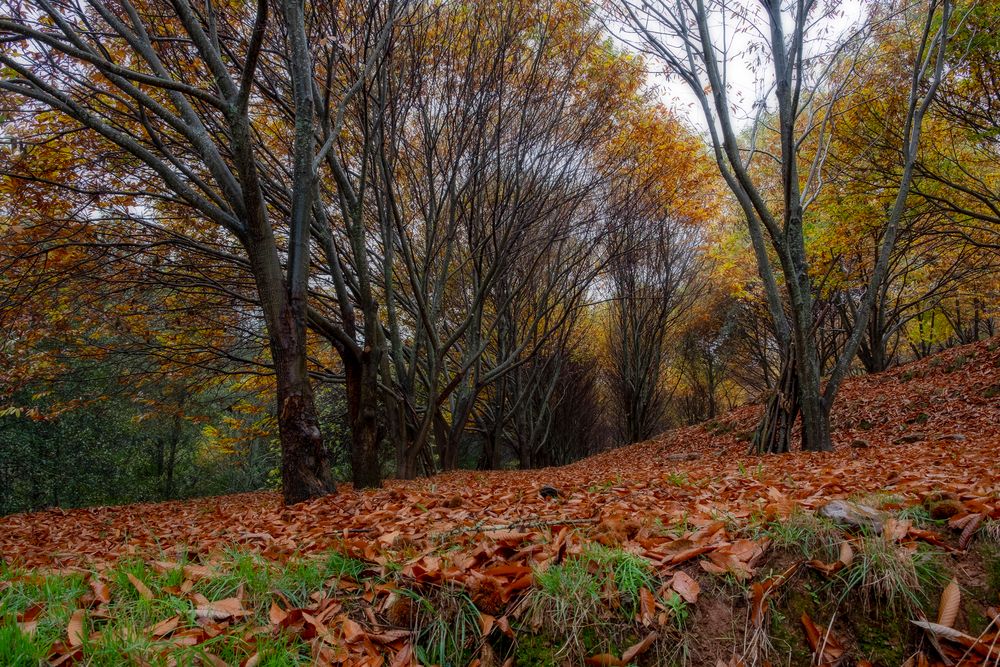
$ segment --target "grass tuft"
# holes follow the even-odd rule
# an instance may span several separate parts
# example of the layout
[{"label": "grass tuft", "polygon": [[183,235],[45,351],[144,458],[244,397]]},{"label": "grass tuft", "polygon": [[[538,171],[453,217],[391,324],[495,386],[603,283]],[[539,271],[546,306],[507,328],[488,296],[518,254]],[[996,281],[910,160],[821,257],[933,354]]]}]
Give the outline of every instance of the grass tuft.
[{"label": "grass tuft", "polygon": [[413,601],[410,623],[416,634],[416,655],[421,664],[452,665],[463,665],[469,662],[480,638],[479,612],[469,596],[463,589],[453,586],[437,586],[422,594],[405,588],[400,592]]},{"label": "grass tuft", "polygon": [[850,566],[837,574],[845,589],[842,598],[855,590],[859,593],[865,605],[869,607],[886,608],[915,615],[928,603],[931,589],[940,586],[947,578],[939,562],[937,552],[925,547],[913,549],[902,547],[883,535],[865,535],[855,542],[855,558]]}]

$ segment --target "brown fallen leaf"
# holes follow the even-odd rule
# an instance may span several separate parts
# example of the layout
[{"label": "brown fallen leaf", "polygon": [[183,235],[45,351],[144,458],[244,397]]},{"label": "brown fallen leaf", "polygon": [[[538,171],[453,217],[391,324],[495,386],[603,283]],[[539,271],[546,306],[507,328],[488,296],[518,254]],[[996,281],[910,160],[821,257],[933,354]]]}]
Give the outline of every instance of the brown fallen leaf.
[{"label": "brown fallen leaf", "polygon": [[396,654],[391,663],[391,667],[408,667],[411,665],[415,664],[413,646],[411,642],[407,642],[400,651]]},{"label": "brown fallen leaf", "polygon": [[288,613],[279,606],[278,606],[276,602],[272,601],[269,612],[269,620],[272,625],[281,625],[284,620],[288,617]]},{"label": "brown fallen leaf", "polygon": [[70,647],[78,647],[82,645],[84,640],[84,630],[85,612],[81,609],[77,609],[72,614],[67,627],[67,636]]},{"label": "brown fallen leaf", "polygon": [[368,633],[368,638],[380,644],[390,644],[411,637],[413,633],[409,630],[401,629],[395,629],[377,633]]},{"label": "brown fallen leaf", "polygon": [[349,643],[357,642],[366,636],[365,630],[355,621],[349,618],[345,617],[342,625],[342,629],[345,641]]},{"label": "brown fallen leaf", "polygon": [[218,621],[246,616],[251,613],[244,609],[239,598],[233,597],[218,601],[203,603],[196,606],[194,612],[197,617]]},{"label": "brown fallen leaf", "polygon": [[202,652],[200,655],[202,661],[213,667],[228,667],[228,664],[221,658],[209,652]]},{"label": "brown fallen leaf", "polygon": [[845,652],[844,648],[828,629],[816,626],[810,616],[804,612],[800,619],[806,633],[807,640],[814,655],[814,663],[820,666],[827,665],[838,665]]},{"label": "brown fallen leaf", "polygon": [[182,572],[186,578],[195,581],[203,579],[209,579],[214,577],[218,574],[213,568],[203,565],[191,564],[183,565]]},{"label": "brown fallen leaf", "polygon": [[175,615],[147,628],[145,632],[153,638],[159,639],[168,635],[175,631],[179,625],[180,619],[179,615]]},{"label": "brown fallen leaf", "polygon": [[977,513],[972,515],[969,521],[964,526],[961,533],[958,544],[959,549],[964,550],[967,548],[980,524],[984,515]]},{"label": "brown fallen leaf", "polygon": [[698,582],[694,579],[682,571],[678,571],[674,575],[671,581],[671,586],[675,592],[677,592],[685,602],[692,604],[696,603],[701,590]]},{"label": "brown fallen leaf", "polygon": [[957,581],[953,578],[942,592],[940,600],[937,623],[947,627],[953,627],[958,614],[961,601],[961,592],[959,587]]},{"label": "brown fallen leaf", "polygon": [[627,664],[623,660],[609,653],[604,653],[585,658],[585,664],[594,667],[623,667]]},{"label": "brown fallen leaf", "polygon": [[796,562],[781,573],[762,582],[756,582],[751,585],[751,623],[758,628],[763,626],[764,619],[769,606],[769,599],[772,593],[785,583],[798,568],[800,563]]},{"label": "brown fallen leaf", "polygon": [[844,565],[842,566],[848,567],[853,563],[854,557],[854,551],[849,541],[843,540],[841,543],[838,561]]},{"label": "brown fallen leaf", "polygon": [[32,636],[36,633],[40,615],[45,608],[42,603],[35,603],[19,614],[17,618],[17,623],[22,633]]},{"label": "brown fallen leaf", "polygon": [[106,604],[110,602],[110,590],[106,583],[95,576],[90,579],[89,584],[94,594],[95,599],[99,602]]},{"label": "brown fallen leaf", "polygon": [[645,587],[641,587],[639,593],[640,610],[638,619],[643,625],[648,627],[654,623],[656,612],[655,599],[651,591]]},{"label": "brown fallen leaf", "polygon": [[131,573],[127,573],[127,577],[130,582],[137,591],[141,597],[147,600],[153,600],[155,596],[149,588],[140,580]]},{"label": "brown fallen leaf", "polygon": [[627,649],[623,653],[621,659],[624,664],[630,663],[637,657],[646,651],[656,639],[658,635],[657,631],[653,631],[648,634],[640,641]]}]

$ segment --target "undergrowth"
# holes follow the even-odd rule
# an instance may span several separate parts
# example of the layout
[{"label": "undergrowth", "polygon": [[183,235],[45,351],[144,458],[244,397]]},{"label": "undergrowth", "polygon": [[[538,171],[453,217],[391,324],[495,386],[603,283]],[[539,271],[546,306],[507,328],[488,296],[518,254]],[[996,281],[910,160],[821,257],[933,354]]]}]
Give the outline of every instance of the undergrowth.
[{"label": "undergrowth", "polygon": [[[662,597],[655,596],[660,585],[650,563],[644,558],[621,549],[594,544],[584,549],[583,553],[536,572],[536,586],[529,594],[526,621],[527,628],[545,638],[551,649],[551,660],[576,664],[594,653],[619,653],[647,633],[636,619],[640,616],[644,591],[668,610],[676,641],[690,616],[687,604],[671,590]],[[540,649],[537,640],[532,640],[523,647],[535,656]],[[683,646],[675,641],[677,650],[682,650]]]},{"label": "undergrowth", "polygon": [[[148,629],[176,615],[180,618],[179,627],[195,627],[198,622],[189,593],[203,595],[212,602],[239,595],[251,615],[238,621],[248,629],[268,627],[267,615],[273,601],[283,605],[307,605],[310,595],[336,585],[341,577],[358,577],[368,565],[334,552],[323,557],[293,558],[281,564],[256,554],[233,549],[225,553],[211,565],[217,572],[194,583],[190,590],[182,592],[184,556],[175,567],[161,571],[140,560],[123,560],[99,574],[109,587],[111,600],[103,614],[88,613],[83,630],[83,661],[86,665],[116,667],[124,663],[157,665],[178,664],[210,664],[210,655],[228,664],[240,664],[256,653],[259,665],[283,666],[312,664],[308,643],[284,633],[248,632],[223,633],[190,647],[153,638]],[[43,575],[4,567],[0,571],[0,665],[33,666],[46,662],[61,642],[66,642],[69,619],[76,609],[89,606],[92,593],[88,582],[93,573]],[[36,627],[23,630],[18,623],[31,608],[40,608]],[[138,590],[132,579],[149,589],[150,600]]]}]

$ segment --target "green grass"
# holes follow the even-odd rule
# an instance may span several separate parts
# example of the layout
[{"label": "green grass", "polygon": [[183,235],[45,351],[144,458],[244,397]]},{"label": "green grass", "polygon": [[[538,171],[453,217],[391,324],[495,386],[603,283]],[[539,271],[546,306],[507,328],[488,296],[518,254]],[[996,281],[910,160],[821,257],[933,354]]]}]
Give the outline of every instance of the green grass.
[{"label": "green grass", "polygon": [[[581,554],[536,572],[536,586],[530,594],[526,619],[527,632],[538,632],[550,639],[557,661],[574,664],[595,653],[618,652],[646,634],[635,620],[641,609],[641,592],[644,588],[654,595],[660,586],[650,563],[644,558],[621,549],[590,543]],[[667,600],[659,600],[670,609],[678,631],[689,619],[689,609],[681,598],[671,592]]]},{"label": "green grass", "polygon": [[852,564],[836,575],[843,587],[842,599],[852,592],[857,592],[866,606],[875,607],[908,613],[914,616],[928,604],[932,592],[948,579],[940,561],[938,552],[923,545],[913,551],[904,548],[882,535],[866,535],[854,543],[855,555]]},{"label": "green grass", "polygon": [[654,591],[655,587],[651,564],[645,558],[620,549],[615,549],[596,544],[587,547],[582,556],[596,564],[598,571],[597,577],[602,585],[610,580],[618,591],[622,603],[626,610],[633,613],[638,609],[640,592],[643,587]]},{"label": "green grass", "polygon": [[[282,564],[242,550],[229,550],[213,565],[216,575],[195,582],[192,591],[215,601],[241,594],[244,607],[253,613],[237,622],[239,628],[207,640],[195,647],[170,647],[150,637],[146,629],[173,616],[180,616],[180,628],[197,626],[194,603],[178,590],[186,577],[180,567],[162,572],[139,560],[123,560],[100,575],[109,587],[111,599],[101,617],[89,611],[85,623],[84,664],[96,666],[146,662],[152,665],[166,665],[171,659],[178,664],[198,664],[208,652],[229,664],[238,664],[257,652],[260,665],[285,666],[311,663],[308,644],[289,635],[247,632],[252,628],[269,626],[268,613],[273,600],[283,605],[309,606],[311,594],[337,587],[340,578],[359,579],[369,566],[333,551],[321,557],[295,557]],[[70,617],[77,608],[87,607],[82,598],[92,593],[88,582],[96,573],[45,576],[0,566],[0,665],[37,665],[50,655],[56,642],[65,640]],[[36,604],[42,607],[35,633],[24,634],[16,623],[19,615]],[[129,574],[147,586],[153,594],[153,599],[144,598],[129,579]]]},{"label": "green grass", "polygon": [[466,665],[472,657],[472,652],[480,638],[479,613],[468,594],[463,589],[453,586],[438,586],[421,593],[411,590],[403,589],[402,593],[414,601],[411,624],[418,629],[415,651],[420,664],[433,664],[445,666]]},{"label": "green grass", "polygon": [[[0,654],[5,659],[0,664],[37,664],[49,654],[53,644],[63,637],[70,617],[77,606],[77,601],[88,589],[83,574],[41,576],[37,574],[4,568],[0,573],[0,582],[11,582],[9,586],[0,591],[0,629],[7,640],[1,643]],[[37,604],[42,605],[43,611],[39,617],[36,632],[30,636],[23,634],[17,624],[17,616]]]},{"label": "green grass", "polygon": [[905,507],[896,513],[897,517],[902,520],[909,520],[916,526],[923,528],[939,528],[947,524],[947,520],[933,519],[927,506],[920,504],[914,504]]},{"label": "green grass", "polygon": [[681,472],[671,472],[666,476],[665,481],[672,486],[685,487],[691,486],[689,480],[687,473]]},{"label": "green grass", "polygon": [[747,530],[749,537],[756,540],[767,538],[776,547],[800,552],[803,557],[814,558],[817,551],[830,549],[831,545],[840,544],[841,532],[833,522],[816,514],[797,508],[787,519],[770,521],[764,520],[751,522]]}]

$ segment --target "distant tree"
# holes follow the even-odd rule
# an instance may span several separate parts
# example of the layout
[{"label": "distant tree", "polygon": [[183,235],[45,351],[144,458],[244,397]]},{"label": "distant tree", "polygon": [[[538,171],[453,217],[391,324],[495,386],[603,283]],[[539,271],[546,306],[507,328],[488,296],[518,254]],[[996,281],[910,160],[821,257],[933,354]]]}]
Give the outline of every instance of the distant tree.
[{"label": "distant tree", "polygon": [[[869,287],[860,303],[854,326],[824,386],[816,336],[815,276],[809,270],[806,242],[806,210],[823,183],[824,149],[812,150],[811,161],[802,157],[808,143],[822,147],[831,117],[832,105],[855,72],[845,62],[855,58],[869,33],[867,29],[839,38],[824,52],[812,38],[828,8],[815,2],[795,3],[767,0],[758,3],[699,2],[695,3],[619,2],[620,17],[634,33],[641,49],[664,64],[668,75],[683,81],[694,95],[705,121],[718,168],[742,208],[778,340],[785,354],[782,379],[765,412],[754,441],[760,451],[787,451],[793,422],[801,412],[803,449],[822,450],[831,449],[829,417],[834,398],[855,356],[871,314],[877,290]],[[944,73],[953,6],[950,0],[931,3],[921,18],[912,53],[902,126],[901,165],[894,203],[889,213],[870,284],[882,284],[911,185],[923,122]],[[757,123],[743,142],[734,116],[735,98],[725,72],[732,54],[732,31],[751,36],[754,57],[766,58],[772,79],[756,107]],[[766,130],[762,121],[773,119],[778,148],[777,156],[761,150],[755,139]],[[779,172],[775,197],[768,190],[770,179],[752,164],[772,157]],[[787,298],[787,315],[779,285],[779,275]],[[878,17],[874,4],[870,21]]]}]

